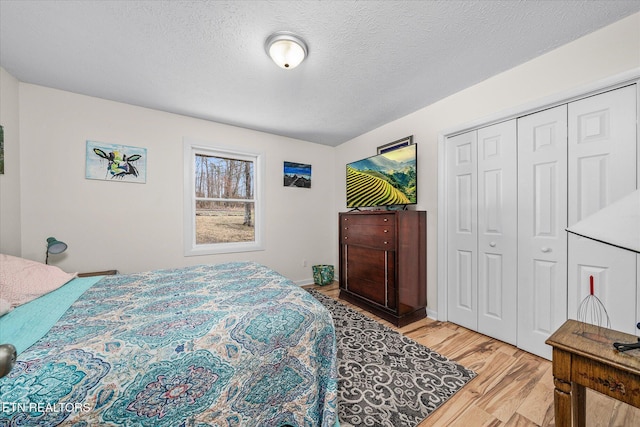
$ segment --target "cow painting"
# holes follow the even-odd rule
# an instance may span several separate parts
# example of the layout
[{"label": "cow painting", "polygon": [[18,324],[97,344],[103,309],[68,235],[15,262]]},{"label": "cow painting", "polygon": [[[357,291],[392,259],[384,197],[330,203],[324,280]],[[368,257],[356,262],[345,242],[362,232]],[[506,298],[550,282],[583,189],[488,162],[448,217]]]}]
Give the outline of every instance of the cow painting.
[{"label": "cow painting", "polygon": [[141,155],[136,154],[129,156],[118,151],[111,152],[107,155],[104,151],[98,148],[94,148],[93,150],[95,154],[104,159],[108,160],[107,173],[111,174],[111,178],[123,178],[127,175],[132,175],[136,177],[138,176],[138,169],[130,162],[135,162],[141,158]]},{"label": "cow painting", "polygon": [[147,148],[87,140],[86,143],[86,178],[88,179],[136,183],[146,183],[147,165]]}]

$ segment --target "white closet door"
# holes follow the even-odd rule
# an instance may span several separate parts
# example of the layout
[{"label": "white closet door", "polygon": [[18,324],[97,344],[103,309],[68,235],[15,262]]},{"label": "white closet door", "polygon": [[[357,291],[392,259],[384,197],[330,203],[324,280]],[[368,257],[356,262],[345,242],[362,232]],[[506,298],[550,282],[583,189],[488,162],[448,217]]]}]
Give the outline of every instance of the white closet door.
[{"label": "white closet door", "polygon": [[477,161],[476,130],[447,139],[447,171],[448,225],[447,229],[448,255],[447,273],[448,277],[448,320],[473,330],[477,330],[477,205],[476,193]]},{"label": "white closet door", "polygon": [[567,319],[567,234],[565,230],[567,222],[567,106],[563,105],[518,119],[518,328],[517,345],[522,349],[546,358],[551,359],[551,347],[543,342]]},{"label": "white closet door", "polygon": [[[568,116],[569,178],[569,200],[568,223],[571,225],[635,190],[636,178],[637,139],[636,134],[636,86],[633,85],[574,102],[569,104]],[[594,277],[595,295],[602,301],[611,320],[611,328],[632,334],[636,334],[636,257],[635,253],[569,234],[568,303],[568,317],[576,319],[580,302],[589,295],[590,276]]]},{"label": "white closet door", "polygon": [[481,129],[477,133],[478,156],[478,331],[511,344],[516,345],[517,326],[517,164],[516,119]]}]

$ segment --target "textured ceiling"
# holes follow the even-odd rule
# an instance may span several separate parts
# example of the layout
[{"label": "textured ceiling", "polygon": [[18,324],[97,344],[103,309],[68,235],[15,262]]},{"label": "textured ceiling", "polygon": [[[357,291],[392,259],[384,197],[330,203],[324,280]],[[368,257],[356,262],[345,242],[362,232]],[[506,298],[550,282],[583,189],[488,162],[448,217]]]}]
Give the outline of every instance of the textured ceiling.
[{"label": "textured ceiling", "polygon": [[[20,81],[254,129],[334,146],[396,119],[598,29],[640,10],[640,1],[250,1],[20,1],[0,0],[0,65]],[[305,39],[309,48],[309,58],[294,70],[281,70],[265,55],[264,41],[272,32],[290,30]]]}]

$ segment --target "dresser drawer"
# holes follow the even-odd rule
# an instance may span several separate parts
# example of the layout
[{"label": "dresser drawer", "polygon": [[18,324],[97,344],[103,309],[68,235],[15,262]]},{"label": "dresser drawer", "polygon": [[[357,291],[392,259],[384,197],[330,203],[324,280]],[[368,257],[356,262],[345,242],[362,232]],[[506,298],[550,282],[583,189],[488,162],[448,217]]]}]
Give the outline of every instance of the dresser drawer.
[{"label": "dresser drawer", "polygon": [[388,226],[373,226],[351,225],[345,226],[343,225],[341,236],[341,243],[349,245],[363,245],[385,250],[395,250],[395,229],[391,224]]},{"label": "dresser drawer", "polygon": [[357,225],[368,226],[382,226],[386,225],[393,226],[395,217],[393,214],[353,214],[351,215],[343,215],[341,221],[343,226]]},{"label": "dresser drawer", "polygon": [[344,288],[349,291],[378,305],[382,308],[396,312],[395,267],[395,252],[380,250],[355,245],[346,247],[343,253],[344,259],[343,265],[345,269],[344,274]]}]

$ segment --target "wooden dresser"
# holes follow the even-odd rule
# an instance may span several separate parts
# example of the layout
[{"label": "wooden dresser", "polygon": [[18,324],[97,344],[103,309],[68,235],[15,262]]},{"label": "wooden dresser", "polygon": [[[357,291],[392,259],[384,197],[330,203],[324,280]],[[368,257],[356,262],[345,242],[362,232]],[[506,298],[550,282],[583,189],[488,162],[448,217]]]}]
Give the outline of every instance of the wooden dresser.
[{"label": "wooden dresser", "polygon": [[426,211],[359,211],[339,214],[339,253],[340,297],[359,306],[400,327],[417,320],[426,317]]}]

